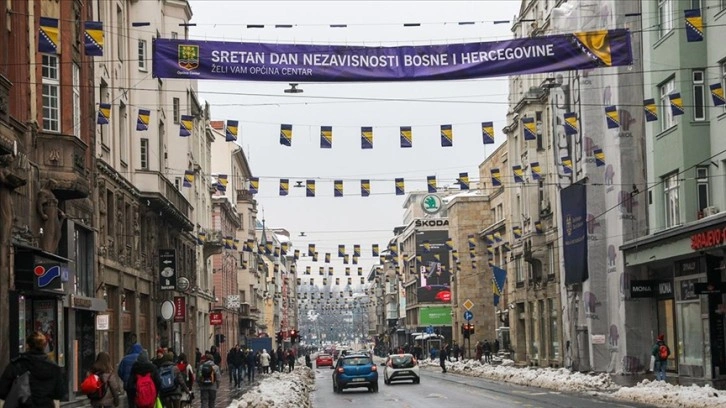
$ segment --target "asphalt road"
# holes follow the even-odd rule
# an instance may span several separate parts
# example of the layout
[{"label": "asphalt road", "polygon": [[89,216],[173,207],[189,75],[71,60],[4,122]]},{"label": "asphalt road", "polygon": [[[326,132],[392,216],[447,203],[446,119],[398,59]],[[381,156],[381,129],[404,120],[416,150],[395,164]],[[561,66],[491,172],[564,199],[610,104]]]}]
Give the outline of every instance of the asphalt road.
[{"label": "asphalt road", "polygon": [[355,407],[436,408],[501,408],[524,407],[530,408],[633,407],[651,407],[646,405],[616,401],[582,394],[570,394],[501,383],[449,373],[445,374],[428,370],[421,370],[421,383],[417,385],[406,383],[395,383],[391,385],[384,385],[382,375],[379,378],[379,393],[373,393],[363,389],[346,389],[343,394],[334,394],[332,386],[332,370],[327,367],[316,369],[316,390],[313,395],[313,408]]}]

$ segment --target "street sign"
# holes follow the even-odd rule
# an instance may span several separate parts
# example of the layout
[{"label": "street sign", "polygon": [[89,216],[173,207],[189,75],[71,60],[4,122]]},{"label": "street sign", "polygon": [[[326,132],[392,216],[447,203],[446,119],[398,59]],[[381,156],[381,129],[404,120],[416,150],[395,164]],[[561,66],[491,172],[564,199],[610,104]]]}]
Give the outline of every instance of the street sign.
[{"label": "street sign", "polygon": [[473,313],[471,311],[467,310],[468,311],[465,311],[463,315],[465,320],[469,321],[473,319]]},{"label": "street sign", "polygon": [[463,303],[463,307],[468,310],[469,310],[474,307],[474,303],[469,299],[468,299]]}]

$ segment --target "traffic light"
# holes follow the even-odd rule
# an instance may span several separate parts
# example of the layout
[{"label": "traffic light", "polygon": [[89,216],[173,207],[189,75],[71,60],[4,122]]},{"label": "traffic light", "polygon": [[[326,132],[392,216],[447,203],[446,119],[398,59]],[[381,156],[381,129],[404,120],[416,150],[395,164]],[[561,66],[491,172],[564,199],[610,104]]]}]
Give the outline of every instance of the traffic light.
[{"label": "traffic light", "polygon": [[461,327],[461,331],[464,337],[465,338],[469,338],[471,334],[475,334],[475,326],[472,324],[462,324]]},{"label": "traffic light", "polygon": [[295,330],[291,330],[290,333],[290,339],[292,344],[294,344],[296,342],[297,338],[297,334]]}]

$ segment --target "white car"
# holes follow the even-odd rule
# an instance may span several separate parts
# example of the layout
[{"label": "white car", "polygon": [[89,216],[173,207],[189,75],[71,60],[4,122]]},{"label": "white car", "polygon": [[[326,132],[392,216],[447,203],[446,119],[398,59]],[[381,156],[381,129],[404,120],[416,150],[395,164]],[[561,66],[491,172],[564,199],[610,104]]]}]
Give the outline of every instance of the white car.
[{"label": "white car", "polygon": [[415,384],[419,384],[420,380],[420,369],[416,358],[411,354],[391,354],[387,359],[384,370],[384,382],[386,385],[390,385],[392,381],[406,381],[411,380]]}]

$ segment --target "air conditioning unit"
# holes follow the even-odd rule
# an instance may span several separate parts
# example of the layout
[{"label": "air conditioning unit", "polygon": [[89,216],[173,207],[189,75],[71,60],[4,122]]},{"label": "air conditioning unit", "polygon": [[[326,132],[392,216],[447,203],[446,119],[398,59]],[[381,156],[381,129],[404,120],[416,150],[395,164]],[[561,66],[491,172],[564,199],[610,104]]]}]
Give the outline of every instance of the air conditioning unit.
[{"label": "air conditioning unit", "polygon": [[719,209],[717,207],[713,206],[709,206],[709,207],[704,208],[703,212],[703,216],[706,217],[714,215],[719,213]]}]

